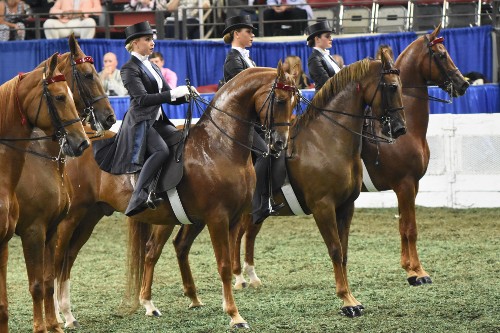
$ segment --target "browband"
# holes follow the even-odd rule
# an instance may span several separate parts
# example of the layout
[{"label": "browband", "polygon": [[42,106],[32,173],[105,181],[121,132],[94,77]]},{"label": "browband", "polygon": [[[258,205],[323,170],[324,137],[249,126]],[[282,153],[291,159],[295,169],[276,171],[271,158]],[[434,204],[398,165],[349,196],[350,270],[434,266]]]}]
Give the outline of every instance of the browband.
[{"label": "browband", "polygon": [[91,56],[87,56],[82,58],[76,59],[74,60],[76,64],[81,64],[87,62],[93,64],[94,62],[92,57]]},{"label": "browband", "polygon": [[49,78],[45,80],[45,81],[47,85],[56,82],[65,81],[65,76],[62,74]]},{"label": "browband", "polygon": [[428,44],[428,47],[431,47],[439,43],[443,43],[444,41],[444,37],[437,37],[439,38],[435,38],[432,42],[431,40]]},{"label": "browband", "polygon": [[287,85],[283,83],[279,82],[277,82],[275,86],[276,90],[277,89],[288,91],[295,91],[296,89],[296,87],[291,85]]}]

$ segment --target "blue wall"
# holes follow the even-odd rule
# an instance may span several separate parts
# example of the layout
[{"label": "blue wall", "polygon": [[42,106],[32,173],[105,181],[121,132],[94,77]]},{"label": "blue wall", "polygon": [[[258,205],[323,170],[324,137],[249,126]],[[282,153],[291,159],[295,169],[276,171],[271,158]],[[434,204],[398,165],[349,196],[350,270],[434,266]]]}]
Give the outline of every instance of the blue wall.
[{"label": "blue wall", "polygon": [[[159,40],[154,48],[166,57],[166,66],[178,73],[179,85],[183,83],[188,77],[195,86],[217,83],[222,77],[222,69],[225,56],[230,47],[221,41],[199,40]],[[491,81],[492,75],[492,49],[491,26],[451,29],[442,30],[441,35],[445,37],[444,43],[459,69],[463,73],[474,71],[484,73]],[[0,83],[7,81],[19,73],[30,71],[56,51],[63,53],[70,50],[66,39],[60,40],[39,40],[0,42],[0,55],[2,62],[0,69]],[[379,44],[388,44],[392,46],[396,57],[418,36],[412,32],[402,33],[386,34],[334,39],[331,53],[337,53],[342,55],[348,64],[369,56],[373,57]],[[299,55],[305,64],[311,50],[304,41],[297,42],[255,42],[250,51],[251,57],[259,66],[276,67],[279,59],[283,59],[288,55]],[[86,54],[94,57],[96,68],[99,72],[102,68],[102,58],[105,53],[110,51],[116,53],[120,64],[126,63],[130,54],[124,49],[124,40],[93,39],[95,40],[79,40],[80,45]]]}]

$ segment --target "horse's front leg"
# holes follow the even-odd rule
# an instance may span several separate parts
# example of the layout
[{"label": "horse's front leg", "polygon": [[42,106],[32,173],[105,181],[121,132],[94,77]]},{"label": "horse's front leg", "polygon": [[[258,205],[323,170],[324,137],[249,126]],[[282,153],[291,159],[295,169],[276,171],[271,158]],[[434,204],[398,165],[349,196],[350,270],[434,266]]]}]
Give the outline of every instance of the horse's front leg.
[{"label": "horse's front leg", "polygon": [[429,275],[423,268],[418,255],[417,246],[418,231],[417,231],[415,207],[415,199],[418,192],[418,183],[414,184],[413,181],[407,181],[402,183],[395,191],[398,199],[399,213],[399,228],[401,240],[401,266],[407,273],[407,279],[410,285],[417,286],[428,283],[433,283]]},{"label": "horse's front leg", "polygon": [[184,294],[191,299],[191,303],[188,308],[204,306],[197,296],[196,288],[189,263],[189,251],[196,237],[198,236],[205,226],[205,224],[199,223],[198,224],[186,225],[181,226],[181,227],[174,239],[174,246],[183,283]]},{"label": "horse's front leg", "polygon": [[152,287],[154,271],[155,266],[162,252],[164,246],[171,234],[174,228],[174,225],[153,225],[151,235],[146,245],[146,253],[144,267],[143,279],[139,298],[141,303],[146,309],[146,316],[162,316],[161,312],[155,307],[152,301]]},{"label": "horse's front leg", "polygon": [[49,331],[54,332],[64,333],[63,329],[59,325],[58,319],[56,313],[54,299],[55,268],[54,265],[55,250],[57,238],[57,233],[55,232],[46,236],[50,237],[49,238],[46,244],[45,249],[44,272],[44,295],[45,317],[46,326]]},{"label": "horse's front leg", "polygon": [[[232,276],[231,254],[230,249],[229,223],[227,216],[220,218],[213,218],[207,221],[207,223],[219,271],[223,286],[223,309],[231,318],[230,326],[233,328],[250,328],[246,322],[240,315],[234,300],[231,282]],[[236,227],[237,223],[233,226]]]},{"label": "horse's front leg", "polygon": [[317,203],[313,213],[314,218],[320,232],[327,248],[328,253],[332,261],[334,270],[334,274],[336,285],[336,291],[337,295],[343,302],[342,313],[348,316],[353,317],[361,315],[361,309],[358,308],[359,303],[350,293],[344,269],[345,269],[344,260],[345,257],[340,238],[337,224],[335,208],[334,204],[330,202],[325,203]]}]

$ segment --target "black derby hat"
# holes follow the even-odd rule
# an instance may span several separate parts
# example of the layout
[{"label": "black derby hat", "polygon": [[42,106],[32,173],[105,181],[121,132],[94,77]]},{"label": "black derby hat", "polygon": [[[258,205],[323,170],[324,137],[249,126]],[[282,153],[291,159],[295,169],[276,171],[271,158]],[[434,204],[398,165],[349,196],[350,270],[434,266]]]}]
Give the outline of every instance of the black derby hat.
[{"label": "black derby hat", "polygon": [[152,35],[156,34],[156,30],[151,28],[149,21],[145,21],[127,27],[125,30],[125,34],[126,38],[125,45],[127,45],[133,39],[148,35]]},{"label": "black derby hat", "polygon": [[237,29],[245,27],[248,28],[253,29],[254,31],[258,30],[252,25],[251,19],[249,15],[245,15],[241,16],[237,16],[231,17],[225,20],[225,24],[226,26],[222,34],[225,35],[230,32]]},{"label": "black derby hat", "polygon": [[307,41],[308,41],[313,38],[319,34],[327,32],[332,32],[333,30],[330,25],[328,21],[324,20],[326,21],[321,21],[317,23],[311,25],[306,28],[306,34],[308,34]]}]

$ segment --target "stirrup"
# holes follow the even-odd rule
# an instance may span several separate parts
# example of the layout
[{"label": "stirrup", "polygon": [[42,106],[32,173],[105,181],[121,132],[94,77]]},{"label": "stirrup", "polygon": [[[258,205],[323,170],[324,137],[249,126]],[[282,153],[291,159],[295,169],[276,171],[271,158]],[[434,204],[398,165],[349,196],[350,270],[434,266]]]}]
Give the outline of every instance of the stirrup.
[{"label": "stirrup", "polygon": [[157,201],[157,200],[156,196],[154,192],[150,192],[146,201],[146,205],[152,210],[156,210],[157,207],[155,201]]}]

